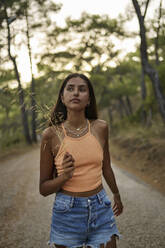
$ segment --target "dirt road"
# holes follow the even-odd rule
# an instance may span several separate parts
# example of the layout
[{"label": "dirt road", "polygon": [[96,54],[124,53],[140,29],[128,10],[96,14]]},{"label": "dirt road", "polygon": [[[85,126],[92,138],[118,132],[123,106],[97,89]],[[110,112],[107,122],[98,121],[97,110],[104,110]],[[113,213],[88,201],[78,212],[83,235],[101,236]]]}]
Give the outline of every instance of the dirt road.
[{"label": "dirt road", "polygon": [[[45,198],[39,194],[39,189],[38,185],[39,179],[39,149],[34,149],[34,150],[8,160],[1,162],[0,167],[0,248],[44,248],[48,247],[46,244],[49,238],[49,234],[51,219],[51,213],[53,200],[55,195],[51,195]],[[123,201],[125,207],[124,212],[121,216],[117,218],[117,222],[119,230],[123,237],[118,243],[118,248],[152,248],[165,248],[165,197],[151,188],[135,177],[118,168],[113,166],[118,184],[122,195]],[[112,198],[110,191],[105,184],[105,188]]]}]

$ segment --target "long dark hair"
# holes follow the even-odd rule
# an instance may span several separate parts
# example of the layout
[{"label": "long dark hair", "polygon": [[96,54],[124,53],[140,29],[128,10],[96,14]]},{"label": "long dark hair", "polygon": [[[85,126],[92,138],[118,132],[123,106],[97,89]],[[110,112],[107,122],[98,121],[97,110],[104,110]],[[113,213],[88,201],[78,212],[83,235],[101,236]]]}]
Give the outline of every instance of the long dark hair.
[{"label": "long dark hair", "polygon": [[49,126],[62,123],[63,121],[67,119],[67,111],[66,106],[62,103],[61,96],[68,81],[72,78],[76,78],[78,77],[82,79],[86,82],[88,86],[90,99],[90,103],[85,109],[85,117],[88,119],[97,119],[98,117],[97,111],[96,100],[94,93],[93,87],[88,77],[83,74],[75,73],[71,73],[73,74],[69,74],[64,80],[60,89],[57,101],[51,113],[51,119],[49,122]]}]

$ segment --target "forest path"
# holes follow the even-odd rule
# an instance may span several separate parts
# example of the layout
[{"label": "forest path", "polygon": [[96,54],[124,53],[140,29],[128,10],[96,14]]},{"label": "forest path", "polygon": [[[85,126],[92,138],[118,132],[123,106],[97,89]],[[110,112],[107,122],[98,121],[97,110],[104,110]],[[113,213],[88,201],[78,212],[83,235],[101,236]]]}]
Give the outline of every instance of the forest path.
[{"label": "forest path", "polygon": [[[49,234],[51,221],[51,216],[52,206],[55,195],[44,197],[39,194],[39,147],[22,155],[16,156],[1,162],[0,167],[0,220],[0,248],[44,248],[48,247],[46,244],[49,238]],[[159,193],[155,191],[149,186],[138,179],[136,177],[117,167],[112,165],[115,173],[116,178],[121,194],[124,206],[124,211],[122,215],[116,218],[119,230],[123,237],[118,243],[118,248],[142,248],[140,247],[149,248],[153,247],[158,248],[165,248],[165,235],[164,231],[165,215],[165,197]],[[113,202],[112,195],[104,182],[106,190]]]}]

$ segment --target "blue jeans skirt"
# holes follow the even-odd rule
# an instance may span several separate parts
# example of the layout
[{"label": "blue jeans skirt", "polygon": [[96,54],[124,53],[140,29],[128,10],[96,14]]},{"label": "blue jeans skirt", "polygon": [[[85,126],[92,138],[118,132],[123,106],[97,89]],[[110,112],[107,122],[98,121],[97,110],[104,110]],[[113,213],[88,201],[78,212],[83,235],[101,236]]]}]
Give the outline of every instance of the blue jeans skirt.
[{"label": "blue jeans skirt", "polygon": [[111,206],[111,202],[105,190],[103,189],[98,193],[88,197],[75,197],[67,195],[63,193],[58,192],[55,197],[53,205],[52,214],[52,220],[51,225],[50,238],[47,244],[52,247],[55,247],[54,244],[61,245],[65,246],[69,248],[74,248],[82,246],[91,246],[92,248],[96,248],[100,247],[100,244],[104,244],[104,248],[107,242],[111,240],[112,235],[116,235],[119,239],[120,236],[116,224],[113,212]]}]

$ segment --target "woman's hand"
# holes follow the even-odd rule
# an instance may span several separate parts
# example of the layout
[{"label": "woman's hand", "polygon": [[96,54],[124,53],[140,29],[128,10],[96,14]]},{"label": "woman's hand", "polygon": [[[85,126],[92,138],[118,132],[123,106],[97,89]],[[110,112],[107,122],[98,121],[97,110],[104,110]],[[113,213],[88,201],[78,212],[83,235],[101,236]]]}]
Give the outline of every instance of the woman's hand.
[{"label": "woman's hand", "polygon": [[113,211],[115,216],[119,216],[123,211],[123,205],[121,200],[120,195],[119,193],[113,195],[114,200]]},{"label": "woman's hand", "polygon": [[72,155],[67,152],[66,152],[64,156],[62,164],[64,171],[63,173],[66,177],[68,179],[72,178],[74,170],[75,169],[74,164],[75,160],[73,159]]}]

